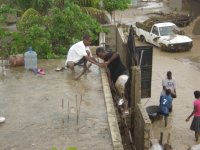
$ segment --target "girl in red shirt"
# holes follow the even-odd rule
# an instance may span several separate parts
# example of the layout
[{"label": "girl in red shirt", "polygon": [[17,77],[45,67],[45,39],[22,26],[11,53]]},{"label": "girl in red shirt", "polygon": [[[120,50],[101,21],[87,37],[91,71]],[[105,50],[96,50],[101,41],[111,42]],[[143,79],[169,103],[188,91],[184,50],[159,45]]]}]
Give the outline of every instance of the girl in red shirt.
[{"label": "girl in red shirt", "polygon": [[198,137],[200,134],[200,91],[194,91],[194,97],[197,99],[193,102],[194,108],[191,114],[190,114],[186,120],[188,122],[190,118],[194,115],[193,120],[190,127],[191,130],[195,131],[195,137],[196,141],[198,141]]}]

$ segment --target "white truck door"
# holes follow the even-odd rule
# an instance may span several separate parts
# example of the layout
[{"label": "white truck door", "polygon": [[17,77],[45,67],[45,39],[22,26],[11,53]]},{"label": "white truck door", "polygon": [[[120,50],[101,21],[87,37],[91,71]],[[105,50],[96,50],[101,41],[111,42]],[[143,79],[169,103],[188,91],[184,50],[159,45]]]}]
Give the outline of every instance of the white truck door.
[{"label": "white truck door", "polygon": [[159,31],[157,26],[153,26],[151,31],[150,34],[150,43],[152,43],[154,45],[159,46],[158,42],[157,42],[159,38]]}]

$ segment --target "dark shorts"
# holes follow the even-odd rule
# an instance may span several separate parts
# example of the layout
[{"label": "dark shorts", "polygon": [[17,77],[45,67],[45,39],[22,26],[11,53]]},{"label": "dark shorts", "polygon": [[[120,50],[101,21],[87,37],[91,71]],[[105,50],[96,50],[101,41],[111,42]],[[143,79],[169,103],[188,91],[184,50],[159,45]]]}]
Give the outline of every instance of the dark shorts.
[{"label": "dark shorts", "polygon": [[86,61],[85,57],[84,57],[81,59],[76,63],[74,64],[77,65],[81,65],[79,66],[84,65],[84,62],[86,65],[87,59]]}]

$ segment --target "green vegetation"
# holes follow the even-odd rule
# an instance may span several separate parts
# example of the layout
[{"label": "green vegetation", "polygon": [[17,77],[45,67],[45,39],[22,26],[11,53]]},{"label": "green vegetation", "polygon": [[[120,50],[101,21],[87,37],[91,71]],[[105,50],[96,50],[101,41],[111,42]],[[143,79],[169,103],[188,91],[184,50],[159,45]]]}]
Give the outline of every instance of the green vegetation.
[{"label": "green vegetation", "polygon": [[123,10],[128,8],[128,4],[130,4],[130,0],[104,0],[104,9],[108,11],[108,12],[112,14],[113,11],[118,10]]},{"label": "green vegetation", "polygon": [[[25,52],[30,45],[37,53],[40,58],[53,58],[67,54],[67,51],[71,45],[80,40],[81,40],[83,34],[87,33],[91,35],[94,41],[98,41],[98,35],[103,29],[97,21],[104,22],[104,16],[103,12],[99,7],[101,0],[34,0],[30,1],[24,0],[4,0],[0,2],[1,5],[0,10],[0,26],[6,22],[6,15],[17,11],[18,12],[23,13],[17,23],[17,32],[10,32],[0,27],[0,51],[8,51],[7,55],[21,53]],[[106,9],[110,12],[117,9],[123,9],[127,8],[128,0],[109,0],[113,2],[119,3],[119,5],[113,5],[108,0],[104,0],[104,5]],[[2,4],[3,2],[8,5]],[[16,9],[11,9],[11,7]]]},{"label": "green vegetation", "polygon": [[68,3],[65,8],[61,9],[57,7],[52,7],[49,11],[48,15],[41,16],[39,12],[31,8],[24,12],[24,13],[20,19],[17,23],[17,28],[18,32],[10,33],[8,32],[12,39],[12,40],[8,48],[12,54],[19,53],[24,53],[29,46],[32,46],[37,53],[40,58],[54,58],[62,55],[66,55],[67,51],[72,44],[80,40],[84,33],[89,33],[92,37],[94,41],[98,39],[98,33],[103,30],[99,23],[95,20],[86,14],[82,12],[79,6],[72,3]]},{"label": "green vegetation", "polygon": [[[1,27],[0,28],[0,58],[3,57],[7,57],[9,56],[11,52],[10,51],[10,47],[11,37],[10,39],[11,33],[6,30],[5,28]],[[16,10],[12,9],[6,5],[4,5],[4,4],[0,6],[0,26],[5,26],[8,18],[7,14],[10,13],[10,14],[14,14],[16,12],[14,11]]]}]

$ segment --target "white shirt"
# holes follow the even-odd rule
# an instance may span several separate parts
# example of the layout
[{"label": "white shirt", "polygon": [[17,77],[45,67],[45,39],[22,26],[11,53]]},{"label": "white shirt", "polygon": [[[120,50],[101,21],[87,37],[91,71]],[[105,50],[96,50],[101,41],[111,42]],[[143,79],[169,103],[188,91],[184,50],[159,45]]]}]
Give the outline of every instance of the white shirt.
[{"label": "white shirt", "polygon": [[[171,78],[173,79],[171,79],[166,78],[162,80],[162,86],[165,86],[167,88],[165,89],[170,89],[172,93],[175,93],[176,85],[175,79]],[[165,90],[163,89],[161,93],[161,95],[165,95]]]},{"label": "white shirt", "polygon": [[84,45],[83,41],[79,41],[81,42],[76,43],[73,45],[71,47],[68,52],[67,59],[65,63],[66,66],[67,64],[68,63],[66,62],[71,61],[75,63],[79,62],[79,60],[83,58],[85,56],[87,56],[86,50],[88,50],[90,52],[90,56],[91,54],[89,47]]}]

